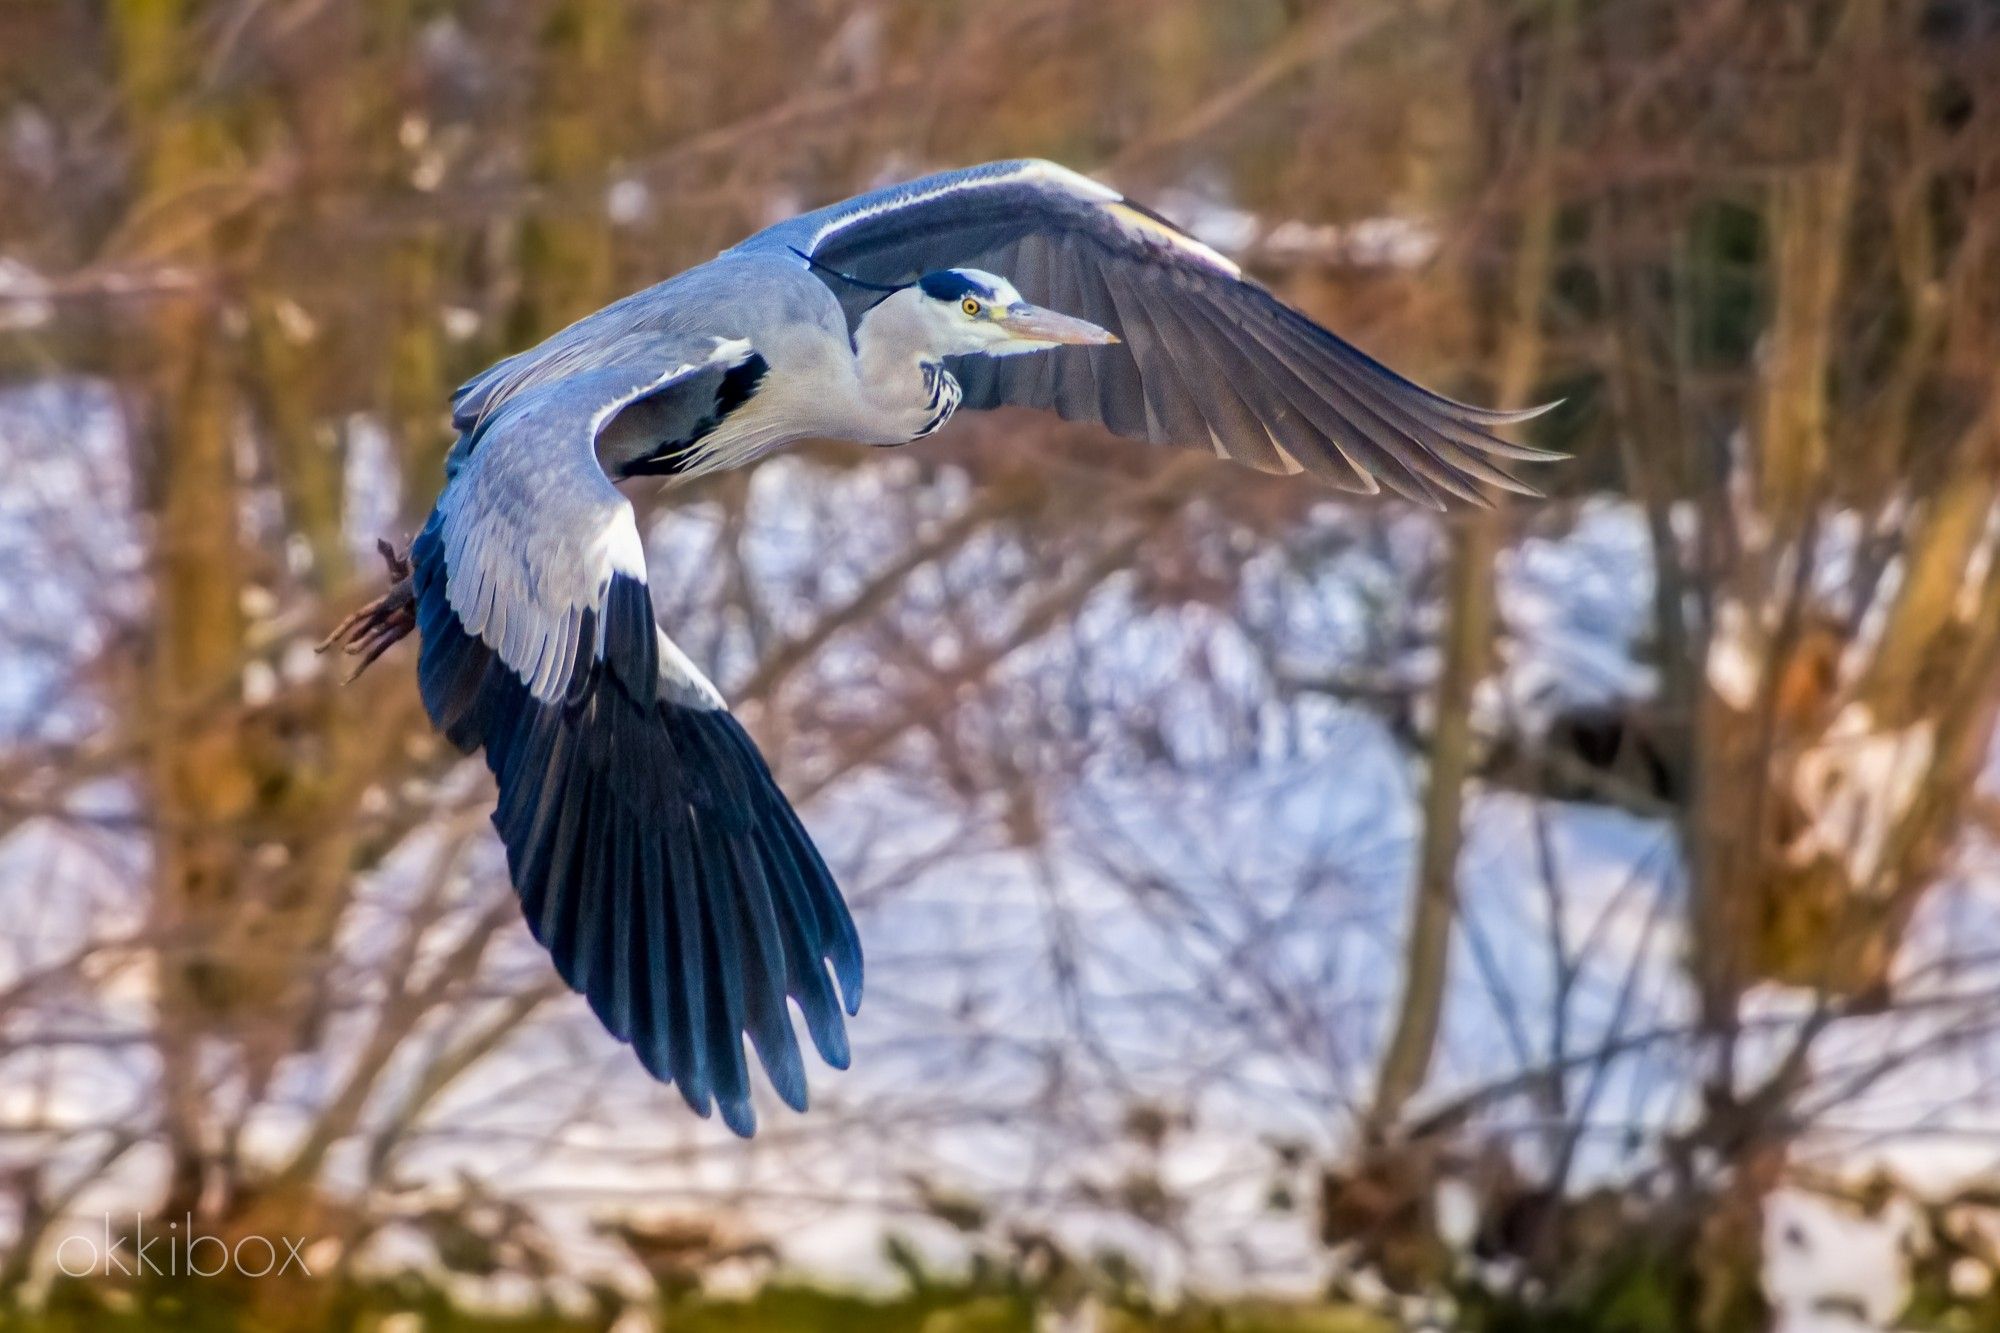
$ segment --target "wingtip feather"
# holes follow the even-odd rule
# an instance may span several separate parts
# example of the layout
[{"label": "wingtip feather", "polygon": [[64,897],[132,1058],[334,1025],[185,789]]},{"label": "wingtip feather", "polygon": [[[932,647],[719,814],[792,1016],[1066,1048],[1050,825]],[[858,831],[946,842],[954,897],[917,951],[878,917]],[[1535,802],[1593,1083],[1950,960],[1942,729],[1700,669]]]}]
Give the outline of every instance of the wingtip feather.
[{"label": "wingtip feather", "polygon": [[747,1096],[743,1098],[718,1099],[717,1103],[723,1123],[738,1137],[746,1140],[754,1138],[757,1126],[757,1119],[751,1103]]}]

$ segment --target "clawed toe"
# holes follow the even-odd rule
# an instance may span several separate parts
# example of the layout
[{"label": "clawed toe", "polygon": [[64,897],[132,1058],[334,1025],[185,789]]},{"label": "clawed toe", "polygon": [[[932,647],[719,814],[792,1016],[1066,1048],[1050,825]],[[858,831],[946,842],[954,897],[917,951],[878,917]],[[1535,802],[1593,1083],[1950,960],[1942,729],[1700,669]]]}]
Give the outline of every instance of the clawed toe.
[{"label": "clawed toe", "polygon": [[392,646],[410,633],[416,626],[415,601],[409,558],[386,540],[378,540],[377,546],[395,583],[386,593],[343,619],[316,648],[322,653],[336,647],[359,659],[344,680],[351,682]]}]

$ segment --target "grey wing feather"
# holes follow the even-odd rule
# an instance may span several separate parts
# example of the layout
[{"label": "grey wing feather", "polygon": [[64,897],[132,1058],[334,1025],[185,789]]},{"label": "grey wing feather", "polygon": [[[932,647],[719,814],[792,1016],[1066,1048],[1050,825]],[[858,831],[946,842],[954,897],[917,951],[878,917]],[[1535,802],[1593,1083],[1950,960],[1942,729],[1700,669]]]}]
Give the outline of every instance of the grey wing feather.
[{"label": "grey wing feather", "polygon": [[[782,224],[744,242],[743,249],[795,248],[829,266],[873,282],[901,283],[942,267],[977,266],[1005,275],[1031,300],[1118,332],[1122,343],[1016,358],[964,357],[953,364],[969,409],[1016,405],[1045,408],[1137,438],[1206,448],[1264,471],[1314,473],[1336,484],[1372,492],[1378,479],[1427,504],[1449,494],[1479,502],[1477,482],[1534,493],[1488,459],[1542,460],[1556,455],[1504,441],[1491,428],[1530,418],[1546,408],[1509,412],[1480,408],[1434,393],[1381,364],[1243,276],[1237,264],[1109,187],[1051,163],[1019,160],[946,173],[867,194]],[[870,299],[835,282],[835,294],[850,304]]]},{"label": "grey wing feather", "polygon": [[688,369],[672,365],[647,373],[621,368],[594,371],[517,393],[470,433],[464,459],[439,499],[436,513],[448,575],[446,593],[466,632],[485,641],[525,682],[536,699],[558,698],[571,673],[579,630],[585,611],[596,611],[616,572],[645,581],[644,552],[632,508],[601,469],[594,454],[598,430],[619,408]]},{"label": "grey wing feather", "polygon": [[447,569],[447,595],[466,632],[485,641],[522,679],[536,699],[558,698],[570,676],[584,614],[599,612],[614,574],[645,581],[644,552],[631,506],[607,476],[596,452],[600,434],[625,408],[669,401],[712,368],[692,347],[660,348],[649,360],[638,358],[517,389],[468,433],[462,461],[439,500],[436,514]]}]

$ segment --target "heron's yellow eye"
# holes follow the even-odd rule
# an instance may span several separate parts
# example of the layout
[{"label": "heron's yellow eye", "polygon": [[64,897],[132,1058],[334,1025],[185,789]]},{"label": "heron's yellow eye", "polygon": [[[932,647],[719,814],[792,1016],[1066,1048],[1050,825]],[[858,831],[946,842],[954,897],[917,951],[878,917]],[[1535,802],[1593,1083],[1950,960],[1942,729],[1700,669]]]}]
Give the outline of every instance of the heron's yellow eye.
[{"label": "heron's yellow eye", "polygon": [[969,317],[976,317],[980,315],[983,309],[982,305],[976,298],[966,297],[961,304],[962,311]]}]

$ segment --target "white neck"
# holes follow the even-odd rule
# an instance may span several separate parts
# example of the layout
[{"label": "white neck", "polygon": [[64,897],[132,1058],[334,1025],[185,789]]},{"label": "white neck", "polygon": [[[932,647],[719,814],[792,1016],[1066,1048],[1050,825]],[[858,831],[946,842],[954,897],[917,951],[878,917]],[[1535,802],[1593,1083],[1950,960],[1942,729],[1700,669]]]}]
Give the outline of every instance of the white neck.
[{"label": "white neck", "polygon": [[937,404],[923,368],[925,361],[942,361],[942,354],[937,350],[938,332],[929,302],[914,287],[891,294],[863,315],[854,333],[855,361],[861,397],[869,418],[869,443],[902,443],[914,437],[935,414]]},{"label": "white neck", "polygon": [[886,391],[896,396],[883,406],[898,407],[908,395],[899,391],[910,383],[920,381],[920,363],[927,359],[938,359],[933,349],[934,334],[925,304],[915,288],[894,292],[864,314],[854,334],[856,359],[864,393],[879,396]]}]

